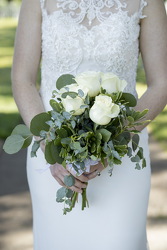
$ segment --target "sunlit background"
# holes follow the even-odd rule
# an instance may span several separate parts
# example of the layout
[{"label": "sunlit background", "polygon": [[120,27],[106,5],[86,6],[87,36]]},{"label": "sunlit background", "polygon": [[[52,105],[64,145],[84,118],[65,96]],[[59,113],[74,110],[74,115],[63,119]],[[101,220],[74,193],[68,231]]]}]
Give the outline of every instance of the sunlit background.
[{"label": "sunlit background", "polygon": [[[2,146],[5,139],[16,125],[22,121],[12,96],[11,83],[10,77],[13,53],[14,39],[20,6],[20,1],[4,0],[0,0],[0,249],[3,250],[32,250],[32,224],[31,205],[27,183],[25,166],[26,152],[24,151],[13,156],[8,156],[2,151]],[[150,147],[152,163],[152,186],[149,205],[148,216],[148,238],[150,246],[150,250],[167,250],[167,166],[167,106],[149,126],[150,140]],[[145,75],[141,59],[140,57],[139,61],[137,79],[137,88],[139,96],[145,91],[146,87]],[[40,81],[40,77],[38,77],[38,84]]]}]

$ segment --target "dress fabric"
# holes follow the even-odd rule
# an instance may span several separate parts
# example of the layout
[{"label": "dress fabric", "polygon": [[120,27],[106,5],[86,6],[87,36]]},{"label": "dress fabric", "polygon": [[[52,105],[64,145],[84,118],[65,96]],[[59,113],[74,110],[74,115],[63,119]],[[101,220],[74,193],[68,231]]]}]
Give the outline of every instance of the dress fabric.
[{"label": "dress fabric", "polygon": [[[122,165],[114,167],[113,174],[110,178],[107,167],[100,175],[89,182],[87,192],[90,207],[81,212],[81,199],[71,213],[63,215],[63,205],[56,202],[56,191],[61,187],[50,173],[42,152],[38,151],[37,158],[30,158],[30,147],[28,151],[27,162],[27,171],[33,207],[33,218],[34,250],[138,250],[148,250],[146,232],[146,222],[148,202],[150,187],[150,164],[148,144],[148,135],[146,129],[141,132],[140,139],[140,144],[143,148],[147,164],[147,167],[139,171],[135,169],[135,164],[130,161],[128,157],[124,157]],[[81,72],[90,70],[95,71],[112,72],[118,75],[121,79],[125,79],[128,83],[125,91],[133,94],[137,97],[135,86],[139,49],[140,20],[147,17],[143,15],[143,9],[147,6],[147,2],[144,0],[133,1],[119,0],[89,0],[39,0],[41,5],[42,17],[42,64],[41,73],[42,77],[40,94],[45,106],[46,110],[50,110],[49,101],[55,88],[56,79],[62,74],[69,73],[75,75]]]}]

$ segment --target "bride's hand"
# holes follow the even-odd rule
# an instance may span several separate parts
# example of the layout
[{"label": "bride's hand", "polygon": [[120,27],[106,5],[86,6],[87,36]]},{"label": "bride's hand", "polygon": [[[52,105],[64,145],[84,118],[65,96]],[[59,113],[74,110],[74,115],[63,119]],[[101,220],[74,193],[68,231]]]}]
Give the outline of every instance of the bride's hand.
[{"label": "bride's hand", "polygon": [[55,164],[50,166],[50,170],[52,175],[57,181],[60,185],[66,187],[64,183],[64,178],[67,174],[68,175],[72,174],[75,178],[75,185],[71,187],[67,187],[73,191],[77,192],[82,193],[82,189],[87,187],[87,184],[83,182],[88,182],[89,178],[83,175],[79,176],[75,176],[66,169],[61,165],[57,163]]},{"label": "bride's hand", "polygon": [[[90,167],[90,169],[89,173],[85,173],[84,175],[90,180],[96,177],[96,176],[100,176],[101,172],[102,171],[103,171],[105,167],[103,166],[101,162],[99,162],[99,163]],[[106,166],[106,163],[105,164]]]}]

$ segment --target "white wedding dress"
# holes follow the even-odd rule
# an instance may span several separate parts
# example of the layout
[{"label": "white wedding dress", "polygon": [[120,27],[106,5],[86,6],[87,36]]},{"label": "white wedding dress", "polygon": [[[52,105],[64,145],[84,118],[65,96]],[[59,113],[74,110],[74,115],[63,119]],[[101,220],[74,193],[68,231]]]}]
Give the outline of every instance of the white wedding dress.
[{"label": "white wedding dress", "polygon": [[[41,151],[38,154],[38,158],[30,158],[30,148],[28,152],[27,165],[28,179],[31,193],[33,208],[34,250],[148,250],[146,232],[146,224],[147,210],[150,186],[150,165],[147,132],[145,128],[140,135],[140,144],[143,148],[147,163],[147,167],[140,171],[135,169],[135,164],[130,161],[128,157],[124,157],[122,166],[115,166],[112,177],[109,176],[108,169],[102,171],[101,175],[90,181],[88,186],[87,193],[90,207],[81,212],[80,200],[71,213],[63,215],[62,204],[56,202],[56,191],[61,187],[52,176],[49,170]],[[39,0],[41,5],[42,15],[42,79],[40,93],[45,106],[46,110],[50,110],[49,101],[55,88],[56,79],[62,74],[69,73],[74,75],[84,71],[94,71],[113,72],[129,83],[125,90],[137,96],[135,88],[136,80],[136,73],[139,51],[140,19],[144,18],[143,11],[147,4],[145,0],[53,0]]]}]

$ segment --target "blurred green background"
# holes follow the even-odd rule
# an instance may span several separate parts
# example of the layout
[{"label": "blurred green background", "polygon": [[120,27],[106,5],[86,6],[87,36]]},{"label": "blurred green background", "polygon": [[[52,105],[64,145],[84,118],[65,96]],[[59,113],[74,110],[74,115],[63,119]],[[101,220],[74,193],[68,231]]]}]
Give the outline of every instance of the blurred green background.
[{"label": "blurred green background", "polygon": [[[12,95],[11,84],[11,69],[13,53],[14,39],[17,24],[17,20],[16,16],[18,15],[18,7],[21,1],[10,1],[0,0],[0,139],[4,139],[10,134],[12,130],[18,123],[22,122],[21,118],[19,114]],[[164,109],[149,126],[150,131],[158,141],[162,144],[163,148],[167,151],[167,132],[166,128],[167,120],[167,107]],[[146,83],[144,71],[141,58],[139,58],[138,70],[137,79],[137,88],[139,96],[143,93],[146,88]],[[11,8],[8,8],[10,4]],[[12,16],[14,17],[7,17]]]}]

